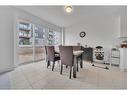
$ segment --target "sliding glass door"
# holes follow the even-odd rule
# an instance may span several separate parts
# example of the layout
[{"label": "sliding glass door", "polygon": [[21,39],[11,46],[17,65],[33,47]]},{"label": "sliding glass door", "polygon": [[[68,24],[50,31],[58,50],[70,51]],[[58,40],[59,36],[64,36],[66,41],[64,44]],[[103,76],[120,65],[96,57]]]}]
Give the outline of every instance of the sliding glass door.
[{"label": "sliding glass door", "polygon": [[34,59],[33,54],[33,25],[31,23],[24,21],[20,21],[18,26],[18,30],[19,44],[18,52],[19,54],[18,53],[19,57],[19,63],[24,63],[33,61],[33,57]]},{"label": "sliding glass door", "polygon": [[44,45],[46,45],[46,37],[45,32],[46,34],[45,28],[41,26],[38,26],[34,25],[34,39],[35,37],[34,42],[34,51],[35,49],[34,53],[35,51],[34,56],[34,60],[36,61],[45,59],[45,50]]},{"label": "sliding glass door", "polygon": [[31,23],[26,21],[20,20],[18,26],[18,36],[19,40],[18,47],[19,62],[20,64],[24,63],[28,63],[37,61],[45,59],[45,50],[44,46],[47,45],[61,45],[62,35],[62,34],[60,31],[56,31],[52,29],[47,28],[43,26]]}]

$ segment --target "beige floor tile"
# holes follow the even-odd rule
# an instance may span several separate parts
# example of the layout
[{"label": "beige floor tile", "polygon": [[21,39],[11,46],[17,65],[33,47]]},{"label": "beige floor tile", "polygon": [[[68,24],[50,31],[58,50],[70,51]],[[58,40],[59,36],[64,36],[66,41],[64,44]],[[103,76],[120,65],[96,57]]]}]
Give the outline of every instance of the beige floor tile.
[{"label": "beige floor tile", "polygon": [[86,82],[82,83],[80,88],[78,89],[98,89],[99,87],[91,83],[87,83]]},{"label": "beige floor tile", "polygon": [[27,80],[28,80],[30,84],[32,84],[36,82],[41,80],[43,78],[39,75],[34,75],[36,76],[28,77],[27,76]]},{"label": "beige floor tile", "polygon": [[22,81],[17,83],[11,83],[11,89],[30,89],[31,86],[30,85],[28,82],[29,81],[24,80],[26,81]]},{"label": "beige floor tile", "polygon": [[36,82],[32,84],[31,84],[33,89],[44,89],[44,88],[47,83],[47,81],[42,79],[42,80]]},{"label": "beige floor tile", "polygon": [[[118,67],[115,67],[111,66],[109,70],[104,69],[96,67],[90,66],[92,65],[88,62],[84,62],[83,70],[79,68],[79,72],[77,72],[77,78],[75,78],[69,79],[69,68],[66,68],[64,67],[62,76],[61,74],[60,76],[60,68],[59,64],[56,63],[55,66],[54,71],[51,70],[52,66],[50,66],[47,70],[46,66],[46,62],[44,61],[39,61],[41,62],[37,62],[29,64],[22,65],[18,67],[13,71],[12,71],[7,74],[9,78],[10,85],[10,89],[127,89],[127,72],[123,72],[118,69]],[[102,66],[106,66],[103,64],[96,64],[95,62],[95,65]]]}]

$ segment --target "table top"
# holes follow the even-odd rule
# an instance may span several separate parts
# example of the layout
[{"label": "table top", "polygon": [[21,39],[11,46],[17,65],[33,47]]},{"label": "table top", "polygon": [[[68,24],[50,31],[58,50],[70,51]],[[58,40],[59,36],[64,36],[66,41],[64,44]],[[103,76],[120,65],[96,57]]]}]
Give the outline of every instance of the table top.
[{"label": "table top", "polygon": [[77,56],[81,55],[84,51],[82,50],[74,50],[73,53],[76,57]]},{"label": "table top", "polygon": [[[74,56],[78,56],[82,54],[84,51],[82,50],[73,50],[73,54]],[[56,50],[57,53],[60,53],[58,52],[60,51]]]}]

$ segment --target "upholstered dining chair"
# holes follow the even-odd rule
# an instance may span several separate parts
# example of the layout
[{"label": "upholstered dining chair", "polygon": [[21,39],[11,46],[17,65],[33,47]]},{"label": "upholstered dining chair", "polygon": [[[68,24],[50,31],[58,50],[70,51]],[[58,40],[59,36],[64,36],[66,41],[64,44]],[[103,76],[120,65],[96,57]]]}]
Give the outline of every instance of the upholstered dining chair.
[{"label": "upholstered dining chair", "polygon": [[60,74],[62,74],[63,66],[64,65],[71,67],[70,68],[70,74],[69,78],[71,79],[72,68],[73,66],[74,59],[73,54],[73,50],[72,46],[59,46],[60,53],[61,67]]},{"label": "upholstered dining chair", "polygon": [[60,57],[58,53],[55,53],[55,51],[54,46],[45,46],[46,51],[46,55],[47,65],[47,69],[48,67],[49,66],[51,62],[53,62],[52,69],[53,72],[54,68],[55,62],[60,60]]}]

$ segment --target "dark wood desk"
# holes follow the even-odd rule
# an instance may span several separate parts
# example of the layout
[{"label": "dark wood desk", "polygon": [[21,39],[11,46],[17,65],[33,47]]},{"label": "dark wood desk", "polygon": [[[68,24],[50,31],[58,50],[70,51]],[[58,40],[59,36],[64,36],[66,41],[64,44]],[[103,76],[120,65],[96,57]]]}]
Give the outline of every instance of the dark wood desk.
[{"label": "dark wood desk", "polygon": [[90,47],[86,48],[83,47],[82,50],[84,51],[82,55],[82,60],[93,62],[93,48],[88,48]]}]

